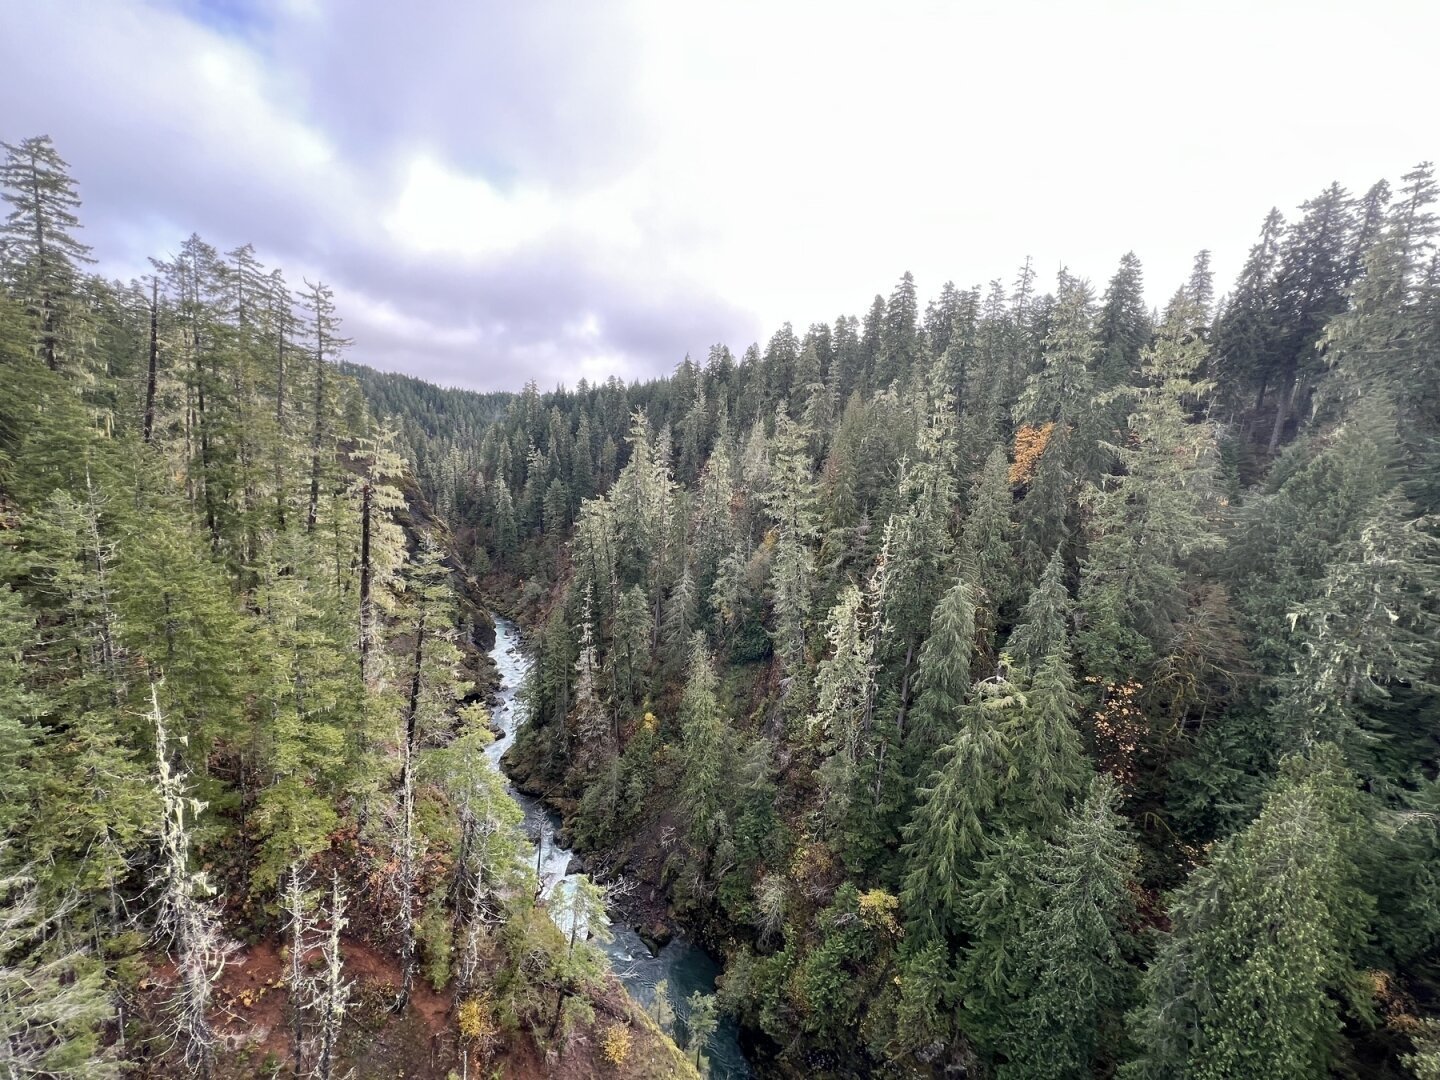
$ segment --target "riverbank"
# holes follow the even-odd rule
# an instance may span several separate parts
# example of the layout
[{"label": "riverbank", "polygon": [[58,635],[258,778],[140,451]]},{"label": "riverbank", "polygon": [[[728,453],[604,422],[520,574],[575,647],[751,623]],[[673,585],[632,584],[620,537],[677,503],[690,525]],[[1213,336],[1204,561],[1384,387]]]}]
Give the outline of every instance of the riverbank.
[{"label": "riverbank", "polygon": [[[687,999],[693,993],[712,994],[722,966],[711,954],[682,935],[669,931],[675,923],[661,896],[652,886],[639,886],[612,914],[613,940],[604,947],[614,971],[631,996],[647,1011],[654,1010],[659,984],[664,981],[682,1033],[688,1012]],[[495,643],[489,652],[499,678],[490,716],[496,737],[484,754],[506,776],[508,789],[525,814],[525,831],[536,846],[536,862],[543,894],[549,896],[580,868],[575,854],[565,845],[560,812],[546,801],[543,794],[518,787],[504,768],[504,759],[526,717],[521,692],[532,665],[515,622],[496,616]],[[740,1047],[738,1027],[728,1018],[717,1029],[707,1047],[711,1076],[725,1080],[740,1080],[755,1075]],[[656,925],[665,929],[669,940],[660,941]]]}]

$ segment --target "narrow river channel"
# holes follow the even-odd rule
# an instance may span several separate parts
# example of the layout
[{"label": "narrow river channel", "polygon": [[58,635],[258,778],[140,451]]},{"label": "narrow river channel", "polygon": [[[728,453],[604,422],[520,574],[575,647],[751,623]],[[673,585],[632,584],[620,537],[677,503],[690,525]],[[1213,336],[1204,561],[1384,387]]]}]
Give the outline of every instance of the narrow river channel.
[{"label": "narrow river channel", "polygon": [[[716,960],[696,944],[677,936],[653,956],[633,928],[618,921],[612,928],[614,940],[604,947],[614,970],[632,996],[647,1008],[654,1005],[656,983],[665,979],[680,1025],[685,1024],[687,1012],[686,1000],[692,992],[713,993],[720,967]],[[486,757],[499,769],[500,758],[510,746],[520,725],[525,722],[524,705],[517,697],[533,665],[514,622],[496,616],[496,643],[491,653],[501,680],[491,719],[502,733],[486,750]],[[557,815],[537,799],[517,791],[507,778],[507,790],[524,811],[526,834],[540,845],[539,866],[542,887],[546,896],[565,881],[572,852],[555,844],[560,822]],[[706,1047],[713,1077],[730,1080],[754,1076],[739,1046],[737,1025],[725,1017]]]}]

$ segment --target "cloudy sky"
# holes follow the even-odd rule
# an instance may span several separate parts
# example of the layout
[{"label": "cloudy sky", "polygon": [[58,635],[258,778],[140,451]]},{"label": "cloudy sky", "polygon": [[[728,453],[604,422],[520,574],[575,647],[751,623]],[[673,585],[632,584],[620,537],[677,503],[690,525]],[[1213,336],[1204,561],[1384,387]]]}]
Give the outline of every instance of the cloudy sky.
[{"label": "cloudy sky", "polygon": [[1440,17],[1430,0],[1116,0],[955,0],[951,3],[616,0],[0,0],[0,139],[51,133],[81,184],[88,238],[107,272],[127,277],[195,231],[220,248],[252,241],[266,262],[334,285],[358,361],[478,389],[656,374],[722,340],[738,350],[790,319],[799,327],[862,310],[909,268],[928,298],[949,278],[964,286],[1012,276],[1027,254],[1048,281],[1062,264],[1102,285],[1125,249],[1140,254],[1157,304],[1185,274],[1194,251],[1209,246],[1224,289],[1271,204],[1287,212],[1333,179],[1358,190],[1440,153],[1433,73]]}]

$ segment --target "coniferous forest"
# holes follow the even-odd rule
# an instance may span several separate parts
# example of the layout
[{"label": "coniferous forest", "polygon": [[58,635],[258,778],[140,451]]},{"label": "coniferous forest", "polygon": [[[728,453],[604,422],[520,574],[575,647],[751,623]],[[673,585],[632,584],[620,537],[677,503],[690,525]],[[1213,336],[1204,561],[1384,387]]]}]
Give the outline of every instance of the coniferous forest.
[{"label": "coniferous forest", "polygon": [[[1186,281],[1146,284],[1138,257],[1043,278],[1027,260],[1007,279],[923,293],[908,273],[864,312],[679,363],[668,378],[476,395],[354,365],[331,290],[191,236],[129,283],[92,274],[77,179],[46,137],[4,145],[0,313],[0,1065],[6,1077],[696,1076],[719,1016],[731,1017],[755,1075],[1173,1079],[1440,1078],[1440,228],[1429,163],[1355,194],[1334,183],[1297,208],[1266,213],[1237,281],[1216,283],[1203,250]],[[611,922],[687,934],[724,964],[713,997],[694,995],[685,1014],[629,996],[600,947]],[[529,718],[493,768],[496,613],[518,622],[533,669],[522,695]],[[549,891],[511,786],[554,809],[586,872]]]}]

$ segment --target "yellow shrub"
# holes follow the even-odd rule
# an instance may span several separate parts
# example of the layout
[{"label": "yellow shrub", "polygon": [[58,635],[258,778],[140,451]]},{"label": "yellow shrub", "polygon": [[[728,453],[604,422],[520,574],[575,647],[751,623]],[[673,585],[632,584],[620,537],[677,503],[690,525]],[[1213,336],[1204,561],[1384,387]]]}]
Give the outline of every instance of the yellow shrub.
[{"label": "yellow shrub", "polygon": [[623,1066],[628,1059],[632,1043],[632,1037],[629,1028],[620,1024],[616,1024],[607,1029],[601,1040],[601,1046],[605,1059],[613,1066],[617,1068]]},{"label": "yellow shrub", "polygon": [[457,1011],[457,1021],[460,1034],[464,1039],[479,1040],[487,1039],[495,1033],[496,1029],[492,1018],[493,1004],[488,994],[480,996],[471,996],[462,1001]]},{"label": "yellow shrub", "polygon": [[900,903],[897,897],[881,889],[872,889],[860,895],[858,903],[860,914],[867,925],[884,930],[892,936],[898,934],[900,927],[895,915]]}]

